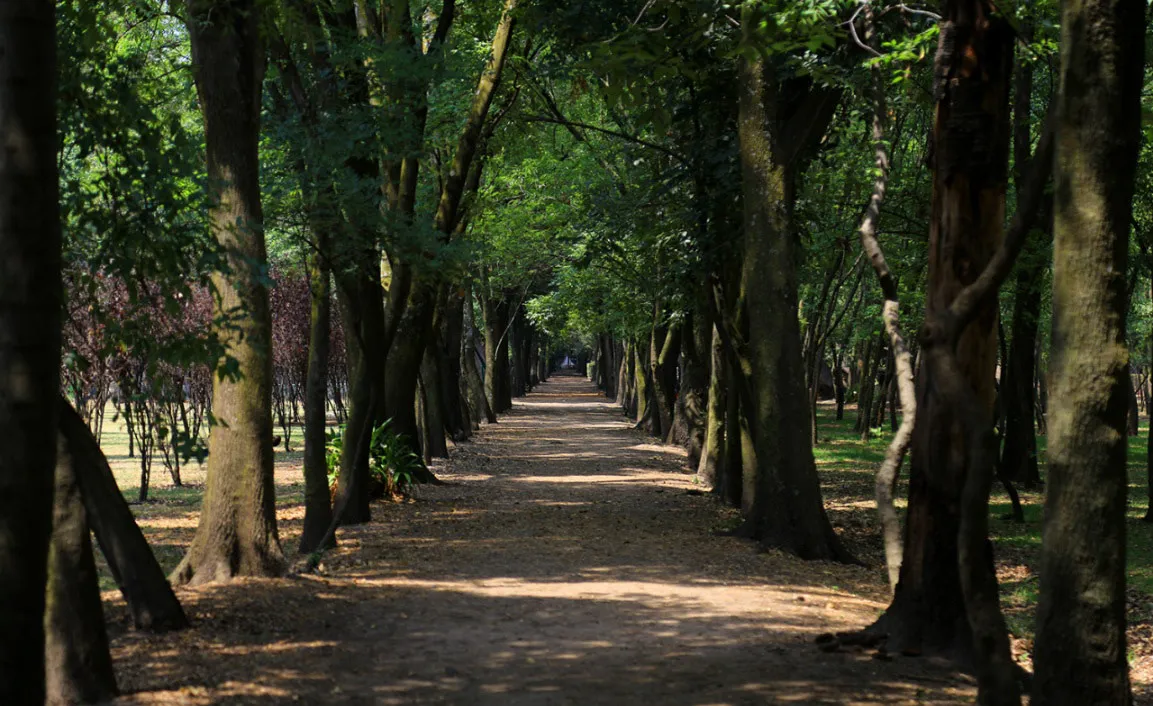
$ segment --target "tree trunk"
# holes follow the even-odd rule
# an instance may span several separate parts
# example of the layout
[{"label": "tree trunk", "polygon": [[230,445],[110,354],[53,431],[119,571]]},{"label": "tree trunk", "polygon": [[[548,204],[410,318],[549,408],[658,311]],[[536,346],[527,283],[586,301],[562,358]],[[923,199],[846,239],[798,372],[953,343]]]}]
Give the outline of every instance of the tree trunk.
[{"label": "tree trunk", "polygon": [[685,334],[682,338],[679,392],[676,396],[673,423],[666,442],[684,446],[688,452],[688,465],[693,468],[698,468],[703,451],[706,422],[709,378],[709,361],[707,357],[711,349],[711,327],[705,317],[695,314],[684,324]]},{"label": "tree trunk", "polygon": [[1055,196],[1051,424],[1048,447],[1048,477],[1037,624],[1033,704],[1130,704],[1131,698],[1126,649],[1126,423],[1128,360],[1126,345],[1127,284],[1125,280],[1137,157],[1140,146],[1146,3],[1136,0],[1067,0],[1062,3],[1061,67],[1056,120]]},{"label": "tree trunk", "polygon": [[1139,432],[1139,415],[1138,402],[1136,394],[1136,388],[1131,375],[1127,375],[1128,383],[1128,405],[1127,428],[1129,437],[1136,437]]},{"label": "tree trunk", "polygon": [[496,423],[497,418],[485,389],[485,384],[477,368],[476,332],[473,309],[469,295],[466,293],[464,300],[464,328],[459,356],[470,403],[473,407],[473,418],[478,429],[479,419],[482,414],[489,424]]},{"label": "tree trunk", "polygon": [[633,345],[634,362],[633,366],[634,374],[634,386],[636,390],[636,407],[634,413],[634,418],[638,425],[643,425],[647,423],[651,415],[650,378],[647,362],[649,358],[647,346],[635,341]]},{"label": "tree trunk", "polygon": [[[528,380],[526,375],[527,365],[524,359],[526,330],[522,312],[517,312],[513,317],[512,325],[509,333],[512,371],[511,386],[512,397],[517,398],[525,396],[528,391]],[[608,365],[598,365],[598,370],[603,374],[607,374]],[[603,356],[603,345],[601,351]]]},{"label": "tree trunk", "polygon": [[[362,263],[347,263],[352,269],[336,277],[345,341],[345,351],[348,385],[346,415],[336,493],[337,503],[333,510],[342,526],[366,523],[371,519],[369,469],[369,450],[372,431],[387,418],[384,409],[385,392],[384,363],[387,347],[382,290],[375,278],[375,267],[365,268]],[[369,249],[362,252],[362,260],[374,263],[378,260],[377,251]]]},{"label": "tree trunk", "polygon": [[676,394],[677,361],[681,345],[681,326],[679,322],[670,326],[656,325],[652,329],[649,353],[651,382],[650,392],[652,405],[651,412],[651,433],[658,438],[663,440],[671,429],[672,417]]},{"label": "tree trunk", "polygon": [[[926,319],[947,311],[958,293],[978,277],[1002,241],[1009,144],[1008,94],[1013,38],[1005,22],[994,15],[988,0],[950,0],[946,6],[936,64],[937,98],[933,143],[933,202],[929,244],[929,266]],[[875,628],[890,634],[890,649],[974,655],[973,634],[962,588],[959,544],[961,495],[971,454],[979,452],[970,446],[965,412],[945,400],[939,387],[950,381],[939,377],[933,365],[925,364],[917,378],[917,419],[911,444],[911,464],[905,542],[899,580],[892,603]],[[976,397],[975,406],[987,415],[991,435],[997,353],[997,308],[994,296],[963,331],[955,350],[961,381]],[[988,562],[988,567],[964,567],[968,572],[993,571],[990,556],[967,556],[966,561]]]},{"label": "tree trunk", "polygon": [[55,475],[55,503],[47,588],[47,600],[44,618],[46,643],[46,704],[62,706],[105,702],[119,694],[110,653],[90,533],[72,452],[68,440],[60,434]]},{"label": "tree trunk", "polygon": [[424,391],[424,408],[425,434],[429,443],[422,446],[426,461],[436,458],[448,458],[448,452],[444,408],[444,395],[441,389],[442,378],[433,349],[436,345],[434,341],[426,350],[420,371],[420,381]]},{"label": "tree trunk", "polygon": [[[210,218],[218,240],[229,257],[230,273],[213,275],[218,297],[214,300],[215,318],[233,317],[232,324],[217,331],[238,363],[239,379],[213,378],[213,414],[218,423],[211,428],[205,502],[193,544],[173,575],[175,582],[195,585],[242,576],[271,576],[280,574],[285,565],[276,526],[271,407],[272,366],[269,297],[262,269],[267,260],[261,212],[258,151],[264,54],[260,41],[258,14],[254,0],[187,0],[188,20],[197,90],[204,117],[208,180],[211,196]],[[243,311],[238,320],[232,312]]]},{"label": "tree trunk", "polygon": [[445,416],[446,429],[454,441],[462,441],[471,436],[471,415],[463,392],[466,388],[460,354],[463,336],[465,293],[452,286],[444,297],[436,350],[437,365],[442,377],[440,384],[444,400],[442,408]]},{"label": "tree trunk", "polygon": [[717,488],[722,462],[725,430],[726,388],[723,347],[719,334],[714,326],[710,326],[711,340],[709,348],[710,366],[707,394],[707,411],[705,424],[703,448],[697,470],[697,476],[704,485],[715,492]]},{"label": "tree trunk", "polygon": [[[398,437],[408,440],[414,451],[420,451],[416,411],[417,388],[423,361],[429,346],[434,340],[433,323],[435,319],[437,289],[434,284],[422,280],[414,283],[406,306],[392,337],[384,372],[385,378],[384,417],[390,421],[391,429]],[[443,425],[434,432],[443,437]]]},{"label": "tree trunk", "polygon": [[836,412],[836,421],[842,421],[844,417],[844,412],[846,400],[846,388],[843,364],[840,353],[834,354],[834,365],[833,374],[835,394]]},{"label": "tree trunk", "polygon": [[0,134],[7,136],[4,160],[0,160],[0,371],[0,481],[0,621],[0,671],[0,703],[22,706],[43,703],[45,693],[44,626],[48,550],[51,533],[61,351],[61,244],[57,181],[55,3],[38,0],[14,0],[0,3]]},{"label": "tree trunk", "polygon": [[95,534],[104,557],[126,601],[136,629],[157,633],[183,629],[189,625],[183,610],[116,483],[115,478],[97,441],[81,417],[62,398],[59,430],[67,444],[85,507],[87,521]]},{"label": "tree trunk", "polygon": [[868,441],[871,437],[871,413],[876,385],[877,371],[881,354],[883,350],[883,338],[870,336],[865,347],[863,362],[861,366],[862,374],[858,391],[857,412],[855,431],[859,432],[862,441]]},{"label": "tree trunk", "polygon": [[305,485],[305,517],[298,551],[302,555],[329,548],[318,546],[332,522],[333,516],[327,466],[327,416],[326,409],[330,347],[331,311],[331,279],[327,258],[326,235],[322,230],[312,229],[317,242],[317,250],[309,257],[310,277],[310,332],[304,413],[305,419],[303,465]]},{"label": "tree trunk", "polygon": [[[1004,441],[999,464],[1000,475],[1007,481],[1024,483],[1026,487],[1037,487],[1040,483],[1035,428],[1033,423],[1035,402],[1035,351],[1038,341],[1038,318],[1041,308],[1042,284],[1048,261],[1048,247],[1031,247],[1019,258],[1012,324],[1012,336],[1001,388],[1001,405],[1005,420]],[[1022,192],[1031,157],[1032,102],[1034,65],[1031,60],[1018,61],[1015,73],[1013,142],[1014,182],[1018,193]],[[1039,219],[1047,241],[1051,238],[1051,207]],[[1033,24],[1031,19],[1024,22],[1021,29],[1023,41],[1029,42],[1033,35]]]},{"label": "tree trunk", "polygon": [[[735,508],[741,508],[743,504],[742,492],[744,483],[743,474],[743,458],[742,447],[747,446],[751,450],[751,442],[746,421],[741,413],[740,394],[726,394],[723,450],[721,469],[721,477],[715,489],[725,504]],[[737,377],[726,362],[725,380],[730,381]]]},{"label": "tree trunk", "polygon": [[512,394],[508,355],[509,304],[507,298],[503,297],[498,300],[487,299],[485,307],[485,393],[494,413],[499,414],[512,408]]},{"label": "tree trunk", "polygon": [[[745,494],[756,493],[742,502],[748,509],[744,533],[770,545],[779,546],[807,559],[852,560],[831,527],[823,502],[812,449],[798,315],[797,244],[791,221],[799,154],[787,152],[806,141],[793,136],[799,130],[814,142],[830,119],[837,97],[807,84],[786,87],[776,73],[773,59],[743,56],[739,63],[739,143],[744,209],[744,265],[748,310],[752,395],[756,409],[747,410],[757,462],[756,466],[745,465]],[[741,18],[747,40],[758,24],[757,13],[746,5]],[[799,105],[790,105],[798,96],[805,96]]]}]

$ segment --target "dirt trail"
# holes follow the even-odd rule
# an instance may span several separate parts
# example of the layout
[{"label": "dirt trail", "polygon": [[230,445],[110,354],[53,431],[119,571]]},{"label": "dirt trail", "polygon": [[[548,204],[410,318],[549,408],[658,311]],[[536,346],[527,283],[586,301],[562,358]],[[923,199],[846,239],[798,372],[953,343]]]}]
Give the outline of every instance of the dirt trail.
[{"label": "dirt trail", "polygon": [[422,490],[418,503],[374,507],[377,522],[343,532],[341,548],[327,556],[318,574],[180,592],[197,626],[181,635],[150,637],[118,629],[114,645],[123,687],[133,692],[120,703],[555,704],[809,704],[970,703],[974,694],[969,681],[923,660],[878,661],[863,654],[823,654],[812,645],[815,634],[863,627],[883,608],[876,570],[802,562],[717,533],[733,516],[696,490],[677,450],[659,445],[636,430],[582,378],[555,377],[469,443],[460,445],[440,474],[450,485]]}]

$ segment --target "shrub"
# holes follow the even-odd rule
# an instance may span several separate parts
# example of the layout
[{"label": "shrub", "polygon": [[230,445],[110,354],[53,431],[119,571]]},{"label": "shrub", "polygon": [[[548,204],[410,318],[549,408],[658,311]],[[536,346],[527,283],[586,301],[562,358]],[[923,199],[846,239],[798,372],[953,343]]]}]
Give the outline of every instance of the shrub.
[{"label": "shrub", "polygon": [[[385,497],[398,498],[410,496],[415,484],[423,482],[430,473],[419,455],[414,452],[404,438],[391,429],[391,420],[387,420],[373,429],[369,451],[370,498],[377,499]],[[329,485],[334,498],[344,438],[344,427],[339,427],[327,433],[326,456]]]}]

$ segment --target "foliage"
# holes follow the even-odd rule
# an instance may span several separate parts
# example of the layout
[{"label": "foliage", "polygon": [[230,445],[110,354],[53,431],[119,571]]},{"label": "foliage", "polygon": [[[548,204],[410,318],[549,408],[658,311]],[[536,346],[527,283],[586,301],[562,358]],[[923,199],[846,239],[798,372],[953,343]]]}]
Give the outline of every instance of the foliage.
[{"label": "foliage", "polygon": [[[428,468],[407,442],[391,429],[391,419],[373,428],[369,449],[370,497],[377,499],[384,497],[392,498],[407,497],[414,491],[416,485],[427,481],[429,474]],[[330,487],[335,495],[345,430],[341,427],[328,431],[326,439],[326,460]]]}]

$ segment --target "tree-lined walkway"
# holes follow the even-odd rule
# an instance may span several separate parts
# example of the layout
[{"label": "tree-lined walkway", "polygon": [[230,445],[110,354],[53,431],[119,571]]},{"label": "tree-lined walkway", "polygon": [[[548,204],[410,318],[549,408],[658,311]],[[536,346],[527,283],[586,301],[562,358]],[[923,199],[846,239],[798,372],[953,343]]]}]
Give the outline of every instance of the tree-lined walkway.
[{"label": "tree-lined walkway", "polygon": [[799,561],[714,532],[734,519],[694,486],[677,449],[653,444],[582,378],[556,376],[455,452],[441,475],[450,485],[423,490],[417,503],[375,507],[376,523],[343,532],[341,548],[325,557],[317,574],[230,584],[180,592],[197,626],[189,632],[157,638],[128,632],[116,638],[114,648],[129,703],[293,703],[399,704],[409,703],[512,704],[932,703],[969,702],[973,695],[968,683],[919,660],[880,661],[861,654],[821,654],[812,643],[818,633],[863,627],[885,606],[878,571]]}]

